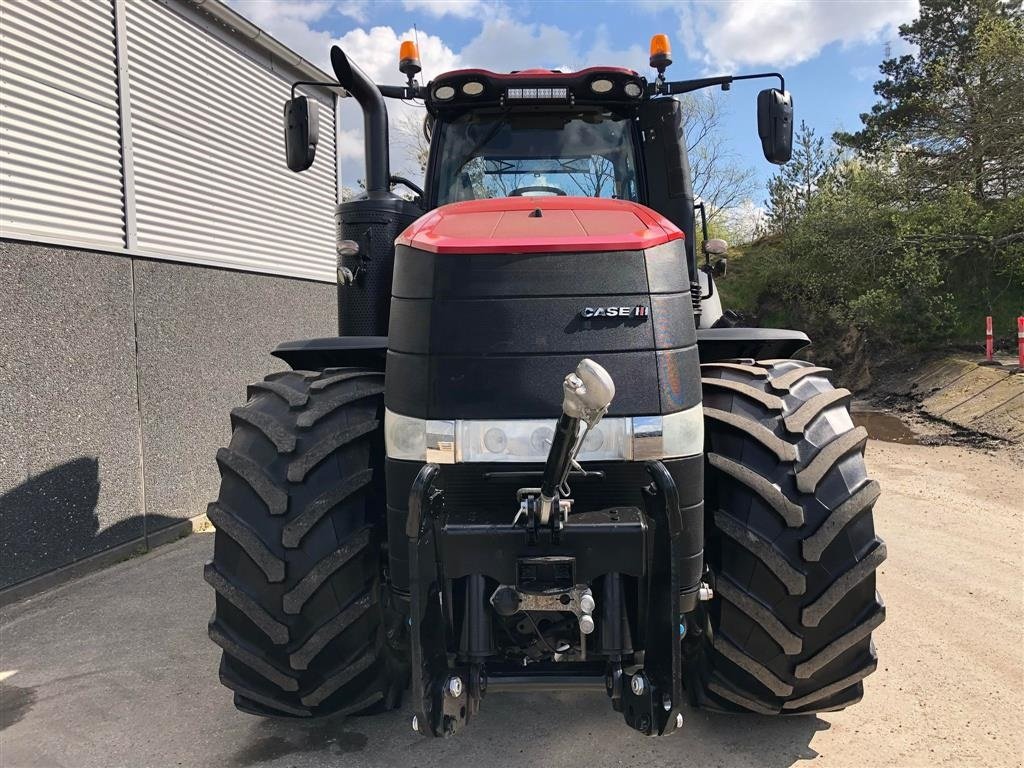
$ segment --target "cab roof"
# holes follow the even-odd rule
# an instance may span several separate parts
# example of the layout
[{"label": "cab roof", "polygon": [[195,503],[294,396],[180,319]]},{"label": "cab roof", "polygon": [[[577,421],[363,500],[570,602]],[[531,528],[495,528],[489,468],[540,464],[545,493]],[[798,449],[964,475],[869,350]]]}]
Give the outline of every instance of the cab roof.
[{"label": "cab roof", "polygon": [[471,69],[453,70],[440,75],[434,82],[439,82],[451,77],[459,77],[467,75],[477,75],[494,80],[507,80],[514,81],[539,77],[570,80],[602,73],[613,75],[623,75],[639,77],[637,72],[628,68],[616,67],[603,67],[598,66],[570,72],[565,72],[540,68],[533,68],[513,71],[508,73],[497,73],[483,69]]},{"label": "cab roof", "polygon": [[428,109],[435,116],[496,107],[504,108],[569,107],[577,105],[604,105],[610,107],[638,107],[647,93],[646,80],[633,70],[619,67],[591,67],[579,71],[563,72],[540,69],[529,69],[508,73],[497,73],[482,69],[456,70],[440,75],[427,85],[425,102]]}]

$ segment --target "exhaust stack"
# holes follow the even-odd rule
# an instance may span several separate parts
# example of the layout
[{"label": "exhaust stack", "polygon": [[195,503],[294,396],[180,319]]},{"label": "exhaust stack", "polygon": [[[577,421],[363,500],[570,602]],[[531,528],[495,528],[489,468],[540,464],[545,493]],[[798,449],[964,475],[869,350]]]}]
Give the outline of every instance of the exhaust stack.
[{"label": "exhaust stack", "polygon": [[378,88],[358,66],[351,62],[339,46],[331,46],[331,62],[337,80],[358,102],[363,112],[364,120],[365,183],[368,197],[387,196],[390,190],[389,142],[387,109],[383,98]]}]

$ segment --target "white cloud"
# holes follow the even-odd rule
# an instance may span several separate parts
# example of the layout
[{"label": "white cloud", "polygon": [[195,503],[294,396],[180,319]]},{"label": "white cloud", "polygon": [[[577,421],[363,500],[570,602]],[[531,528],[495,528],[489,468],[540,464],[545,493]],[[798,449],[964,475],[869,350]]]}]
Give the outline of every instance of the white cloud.
[{"label": "white cloud", "polygon": [[339,134],[337,140],[337,150],[339,158],[343,161],[362,161],[364,154],[364,147],[361,132],[357,132],[352,130],[342,130]]},{"label": "white cloud", "polygon": [[273,23],[283,18],[297,19],[307,22],[315,21],[323,17],[333,6],[332,0],[229,0],[231,5],[254,23],[260,26],[267,23]]},{"label": "white cloud", "polygon": [[398,58],[400,43],[405,40],[412,40],[418,37],[420,57],[423,70],[419,78],[424,81],[451,69],[458,68],[460,57],[438,36],[410,29],[401,34],[387,26],[376,26],[369,29],[355,28],[333,42],[343,48],[348,56],[375,82],[397,84],[405,80],[398,70]]},{"label": "white cloud", "polygon": [[500,15],[483,20],[481,32],[460,51],[460,57],[472,66],[500,72],[539,67],[555,68],[577,58],[577,36],[551,25],[519,22],[507,16]]},{"label": "white cloud", "polygon": [[646,13],[655,13],[666,10],[675,10],[678,4],[676,0],[632,0],[631,4],[631,8],[642,11]]},{"label": "white cloud", "polygon": [[479,17],[487,4],[479,0],[404,0],[403,5],[406,11],[421,11],[436,18],[440,18],[448,15],[458,18],[467,19]]},{"label": "white cloud", "polygon": [[369,0],[343,0],[337,4],[337,10],[340,14],[349,18],[358,23],[363,24],[367,23],[369,19]]},{"label": "white cloud", "polygon": [[283,44],[325,71],[330,73],[329,52],[332,35],[328,32],[316,29],[310,23],[322,20],[334,5],[327,0],[230,0],[229,4],[237,11]]},{"label": "white cloud", "polygon": [[642,74],[647,70],[649,55],[647,48],[636,43],[625,48],[617,48],[611,44],[609,31],[606,25],[602,24],[597,27],[593,35],[593,42],[583,56],[583,61],[579,64],[578,68],[590,66],[612,66],[633,69]]},{"label": "white cloud", "polygon": [[680,12],[679,34],[683,44],[682,49],[690,58],[703,61],[708,68],[725,71],[754,66],[789,66],[815,58],[826,45],[837,43],[844,46],[881,40],[887,36],[896,37],[898,25],[915,17],[918,11],[918,0],[833,0],[829,2],[806,2],[799,0],[776,0],[770,3],[751,0],[722,0],[715,2],[700,0],[683,6]]}]

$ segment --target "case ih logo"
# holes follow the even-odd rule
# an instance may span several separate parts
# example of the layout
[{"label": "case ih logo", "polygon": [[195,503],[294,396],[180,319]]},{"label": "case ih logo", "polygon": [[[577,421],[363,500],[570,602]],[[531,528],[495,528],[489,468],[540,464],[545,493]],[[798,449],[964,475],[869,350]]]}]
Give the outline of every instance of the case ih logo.
[{"label": "case ih logo", "polygon": [[633,307],[619,307],[615,306],[607,307],[586,307],[581,310],[579,314],[584,319],[590,319],[599,317],[620,318],[633,318],[646,320],[649,314],[648,306],[638,305]]}]

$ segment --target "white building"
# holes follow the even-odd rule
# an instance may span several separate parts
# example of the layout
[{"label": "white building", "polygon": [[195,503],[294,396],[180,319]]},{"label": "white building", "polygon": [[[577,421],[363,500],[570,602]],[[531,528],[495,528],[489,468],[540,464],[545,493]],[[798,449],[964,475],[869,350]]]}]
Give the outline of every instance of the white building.
[{"label": "white building", "polygon": [[302,88],[323,103],[318,162],[303,175],[286,170],[280,117],[292,81],[332,79],[216,0],[0,0],[0,526],[0,601],[83,569],[174,534],[216,495],[215,450],[229,438],[228,411],[245,400],[245,384],[283,366],[267,355],[279,341],[336,333],[334,209],[340,187],[334,140],[335,93],[325,88]]}]

